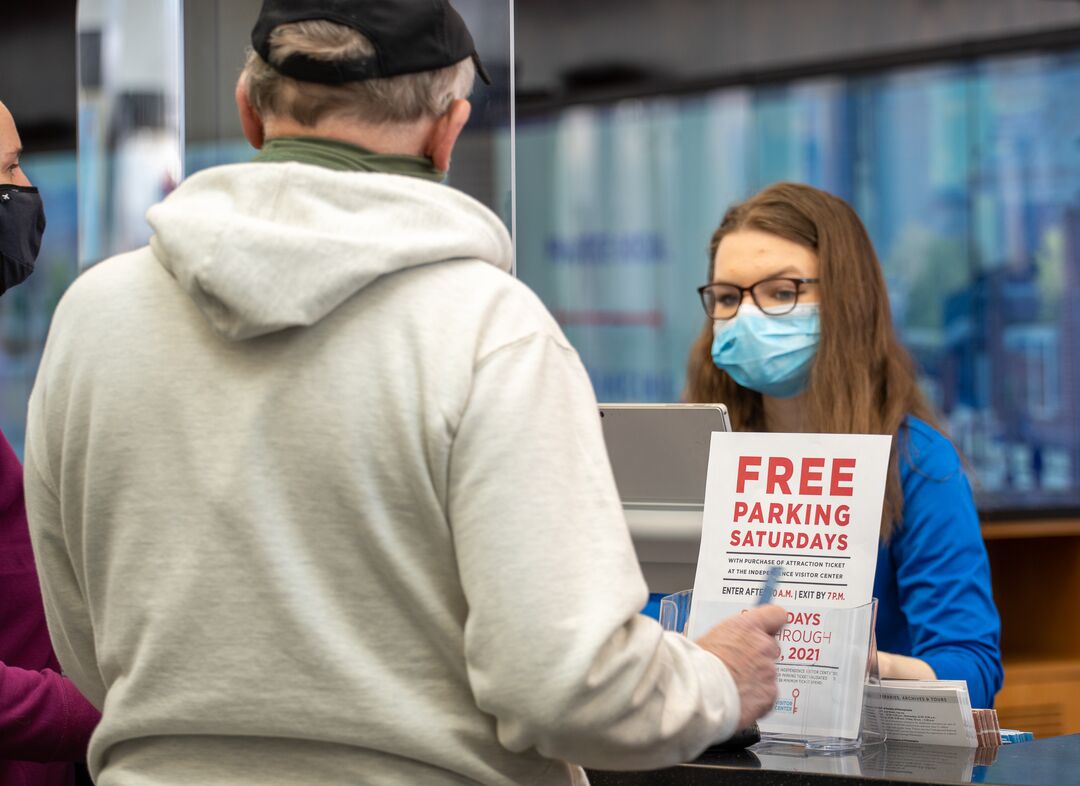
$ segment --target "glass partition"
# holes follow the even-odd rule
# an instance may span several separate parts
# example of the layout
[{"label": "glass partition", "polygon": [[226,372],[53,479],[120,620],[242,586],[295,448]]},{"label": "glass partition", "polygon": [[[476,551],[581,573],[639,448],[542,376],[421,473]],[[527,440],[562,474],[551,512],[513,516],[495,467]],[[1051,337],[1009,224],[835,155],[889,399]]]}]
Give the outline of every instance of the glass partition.
[{"label": "glass partition", "polygon": [[[235,85],[244,63],[252,27],[262,4],[261,0],[184,0],[185,54],[185,175],[210,166],[250,160],[254,153],[242,135],[234,100]],[[512,144],[513,78],[512,36],[513,0],[454,0],[453,4],[466,21],[493,82],[490,86],[478,79],[472,99],[474,114],[458,145],[448,183],[478,199],[501,216],[509,228],[513,225],[512,193],[513,165]]]},{"label": "glass partition", "polygon": [[[147,208],[164,197],[183,177],[206,167],[250,160],[254,153],[243,137],[234,101],[234,91],[262,0],[81,0],[77,14],[81,53],[79,104],[79,259],[82,267],[146,243],[150,231],[144,217]],[[490,87],[477,80],[472,122],[459,143],[449,184],[472,195],[496,211],[511,228],[513,223],[512,86],[512,0],[457,0],[454,4],[468,22],[493,83]]]},{"label": "glass partition", "polygon": [[179,47],[183,33],[181,0],[80,0],[77,21],[80,50],[79,93],[79,263],[82,268],[114,254],[137,248],[147,242],[150,231],[144,217],[147,208],[167,195],[183,176],[183,74]]}]

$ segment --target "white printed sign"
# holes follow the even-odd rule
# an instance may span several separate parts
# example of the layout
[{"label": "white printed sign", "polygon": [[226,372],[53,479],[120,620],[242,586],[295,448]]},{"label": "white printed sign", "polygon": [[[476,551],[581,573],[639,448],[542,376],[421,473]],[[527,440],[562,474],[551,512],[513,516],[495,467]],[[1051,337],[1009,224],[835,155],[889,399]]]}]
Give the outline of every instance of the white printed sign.
[{"label": "white printed sign", "polygon": [[769,567],[778,563],[785,568],[773,600],[789,611],[788,624],[778,637],[782,655],[777,663],[780,694],[772,712],[760,722],[762,733],[851,738],[858,734],[872,619],[871,603],[891,437],[871,435],[713,433],[701,541],[688,634],[696,639],[717,623],[756,603]]}]

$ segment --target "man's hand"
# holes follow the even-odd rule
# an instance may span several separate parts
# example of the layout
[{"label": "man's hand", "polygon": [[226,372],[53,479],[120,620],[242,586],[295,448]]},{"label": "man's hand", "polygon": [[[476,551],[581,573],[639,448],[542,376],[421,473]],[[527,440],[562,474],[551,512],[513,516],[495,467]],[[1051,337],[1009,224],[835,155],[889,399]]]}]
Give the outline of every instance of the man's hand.
[{"label": "man's hand", "polygon": [[775,663],[780,654],[778,645],[773,637],[782,629],[786,621],[786,612],[773,604],[751,609],[716,625],[698,641],[698,645],[720,658],[728,668],[737,686],[741,702],[741,714],[738,729],[746,728],[772,708],[777,696],[776,672]]}]

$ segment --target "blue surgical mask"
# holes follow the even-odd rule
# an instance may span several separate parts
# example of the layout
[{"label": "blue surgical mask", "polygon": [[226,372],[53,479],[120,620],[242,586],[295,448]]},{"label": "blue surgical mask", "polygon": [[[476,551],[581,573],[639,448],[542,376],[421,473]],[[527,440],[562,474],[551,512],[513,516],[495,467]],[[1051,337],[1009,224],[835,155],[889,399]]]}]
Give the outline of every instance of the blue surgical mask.
[{"label": "blue surgical mask", "polygon": [[799,304],[791,313],[780,316],[769,316],[753,305],[747,303],[742,305],[734,318],[715,322],[712,357],[716,366],[730,375],[739,385],[775,398],[788,398],[797,395],[805,388],[820,339],[819,304]]}]

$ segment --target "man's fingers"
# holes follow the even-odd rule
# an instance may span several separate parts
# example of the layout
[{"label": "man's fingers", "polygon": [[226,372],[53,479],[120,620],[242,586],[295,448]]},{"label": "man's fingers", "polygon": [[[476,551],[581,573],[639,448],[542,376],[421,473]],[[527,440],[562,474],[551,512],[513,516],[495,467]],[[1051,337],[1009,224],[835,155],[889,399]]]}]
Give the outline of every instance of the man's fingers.
[{"label": "man's fingers", "polygon": [[777,634],[783,627],[786,622],[787,612],[779,606],[771,605],[764,606],[756,607],[747,612],[744,618],[759,627],[771,636]]}]

